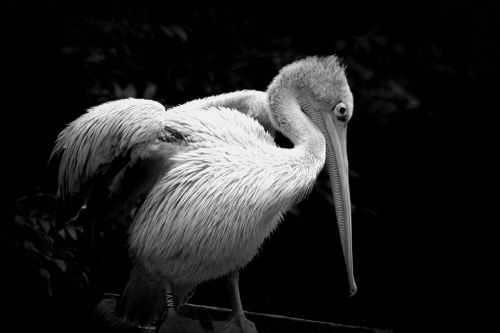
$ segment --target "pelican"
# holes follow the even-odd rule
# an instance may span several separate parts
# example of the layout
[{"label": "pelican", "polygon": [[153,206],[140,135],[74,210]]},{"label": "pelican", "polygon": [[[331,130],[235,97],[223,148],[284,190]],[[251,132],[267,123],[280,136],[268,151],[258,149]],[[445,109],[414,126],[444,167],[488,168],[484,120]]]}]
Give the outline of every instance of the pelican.
[{"label": "pelican", "polygon": [[[58,136],[52,155],[60,155],[58,196],[65,203],[78,201],[83,210],[96,190],[105,191],[109,200],[108,209],[128,209],[140,203],[128,228],[128,249],[134,264],[128,283],[117,306],[116,313],[139,325],[147,324],[162,311],[168,315],[164,325],[176,326],[177,308],[185,303],[193,289],[202,282],[227,276],[232,305],[232,312],[225,329],[256,333],[255,327],[244,315],[238,288],[239,270],[252,260],[265,240],[278,225],[287,211],[308,195],[325,163],[329,174],[338,226],[351,294],[357,289],[353,273],[351,235],[351,208],[349,192],[346,129],[353,112],[353,97],[347,81],[344,68],[335,55],[324,57],[308,57],[283,67],[264,92],[247,90],[199,99],[168,109],[155,101],[132,98],[108,102],[92,108],[68,125]],[[272,135],[276,130],[281,133],[293,143],[292,149],[277,146]]]}]

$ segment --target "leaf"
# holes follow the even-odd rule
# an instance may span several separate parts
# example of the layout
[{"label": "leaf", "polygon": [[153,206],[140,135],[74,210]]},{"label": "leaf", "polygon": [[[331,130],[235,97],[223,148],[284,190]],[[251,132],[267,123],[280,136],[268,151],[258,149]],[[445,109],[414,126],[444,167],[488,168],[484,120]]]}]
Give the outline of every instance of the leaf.
[{"label": "leaf", "polygon": [[144,90],[143,97],[146,99],[152,99],[155,97],[157,89],[157,87],[154,83],[150,82],[148,82],[146,87]]},{"label": "leaf", "polygon": [[89,284],[89,280],[87,272],[80,268],[76,268],[76,272],[77,272],[80,279],[81,279],[80,286],[83,287]]},{"label": "leaf", "polygon": [[65,229],[62,229],[58,231],[57,232],[64,241],[66,237]]},{"label": "leaf", "polygon": [[102,51],[98,50],[91,50],[91,52],[89,56],[88,56],[86,60],[87,62],[92,64],[96,64],[105,60],[106,58],[102,53]]},{"label": "leaf", "polygon": [[39,220],[39,222],[42,228],[45,232],[46,233],[48,233],[50,230],[51,225],[50,221],[46,220]]},{"label": "leaf", "polygon": [[23,244],[24,249],[31,252],[38,253],[40,252],[38,250],[33,243],[25,240]]},{"label": "leaf", "polygon": [[77,239],[77,233],[74,227],[70,225],[67,225],[66,228],[65,228],[68,234],[72,239],[76,241]]},{"label": "leaf", "polygon": [[74,225],[74,229],[79,233],[83,233],[84,229],[83,230],[83,226],[79,225]]},{"label": "leaf", "polygon": [[27,220],[25,216],[19,215],[15,215],[15,219],[14,220],[16,224],[20,226],[24,226],[29,225],[26,221]]},{"label": "leaf", "polygon": [[125,88],[123,91],[123,92],[125,96],[123,97],[136,97],[137,95],[137,91],[133,84],[131,83],[129,83]]},{"label": "leaf", "polygon": [[83,271],[79,272],[81,273],[81,275],[83,278],[86,284],[88,285],[89,283],[88,273],[87,273]]},{"label": "leaf", "polygon": [[66,262],[60,259],[53,259],[51,260],[62,272],[66,272],[67,268],[67,266]]},{"label": "leaf", "polygon": [[43,268],[39,268],[39,272],[46,282],[46,291],[49,296],[52,296],[52,285],[51,276],[49,272]]},{"label": "leaf", "polygon": [[114,93],[117,98],[123,98],[136,97],[137,95],[137,91],[133,84],[129,83],[125,88],[121,88],[117,83],[114,83]]},{"label": "leaf", "polygon": [[186,31],[186,30],[179,26],[171,26],[170,28],[179,39],[184,43],[186,43],[188,40],[188,35]]},{"label": "leaf", "polygon": [[173,38],[174,35],[173,34],[170,28],[163,26],[159,26],[159,29],[168,36],[168,37]]},{"label": "leaf", "polygon": [[40,275],[46,279],[48,281],[50,281],[51,277],[50,278],[50,273],[46,270],[44,268],[40,268],[39,271]]},{"label": "leaf", "polygon": [[60,257],[66,259],[70,258],[71,259],[75,258],[75,254],[69,249],[71,248],[66,248],[68,249],[63,249],[59,251],[58,250],[58,254],[60,254]]},{"label": "leaf", "polygon": [[165,26],[159,26],[159,29],[166,35],[171,38],[172,38],[176,37],[180,39],[182,43],[186,43],[188,41],[189,37],[187,32],[186,29],[180,26],[174,25],[172,25],[167,27]]}]

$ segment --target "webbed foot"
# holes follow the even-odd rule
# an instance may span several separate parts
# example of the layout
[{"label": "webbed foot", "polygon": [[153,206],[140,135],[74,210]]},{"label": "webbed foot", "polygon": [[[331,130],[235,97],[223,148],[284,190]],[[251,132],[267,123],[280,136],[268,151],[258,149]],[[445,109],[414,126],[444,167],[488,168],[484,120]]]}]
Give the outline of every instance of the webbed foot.
[{"label": "webbed foot", "polygon": [[247,319],[245,315],[239,315],[231,318],[220,331],[217,331],[217,333],[258,333],[258,332],[254,323]]}]

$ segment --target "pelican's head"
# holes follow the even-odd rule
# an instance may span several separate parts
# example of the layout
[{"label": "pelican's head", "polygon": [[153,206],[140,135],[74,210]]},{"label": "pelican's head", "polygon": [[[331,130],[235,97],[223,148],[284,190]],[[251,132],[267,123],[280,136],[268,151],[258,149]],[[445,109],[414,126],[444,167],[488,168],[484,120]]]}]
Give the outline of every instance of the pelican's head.
[{"label": "pelican's head", "polygon": [[[345,261],[347,269],[351,295],[355,294],[357,289],[353,274],[352,253],[351,208],[348,175],[348,162],[346,144],[346,138],[347,124],[352,117],[353,109],[353,97],[346,79],[344,68],[335,55],[326,57],[309,57],[285,66],[274,79],[267,90],[270,107],[273,112],[272,119],[276,128],[284,133],[297,133],[292,128],[300,128],[289,114],[297,110],[306,114],[313,124],[324,135],[326,146],[326,165],[329,173],[337,220]],[[300,142],[299,137],[295,140],[291,138],[294,143]]]}]

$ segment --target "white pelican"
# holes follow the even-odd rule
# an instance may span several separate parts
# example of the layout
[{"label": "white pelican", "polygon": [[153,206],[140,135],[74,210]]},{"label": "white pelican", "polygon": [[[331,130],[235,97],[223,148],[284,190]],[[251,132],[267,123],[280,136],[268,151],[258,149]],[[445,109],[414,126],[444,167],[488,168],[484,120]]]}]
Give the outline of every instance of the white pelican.
[{"label": "white pelican", "polygon": [[[52,155],[61,153],[58,195],[63,201],[81,200],[79,206],[85,208],[95,188],[105,191],[110,199],[109,209],[127,209],[138,202],[142,202],[129,228],[129,250],[135,265],[117,308],[117,313],[139,324],[146,324],[166,306],[168,315],[165,325],[175,325],[177,307],[183,304],[193,288],[202,282],[228,275],[233,311],[228,326],[247,332],[256,332],[253,324],[244,317],[238,290],[238,270],[251,261],[266,238],[279,223],[284,213],[309,193],[326,159],[351,294],[356,292],[352,261],[351,232],[351,209],[349,193],[346,130],[353,111],[353,99],[343,67],[335,56],[324,57],[309,57],[285,66],[272,81],[266,92],[242,91],[196,100],[167,110],[160,104],[151,100],[129,99],[113,101],[94,107],[67,126],[59,135]],[[280,131],[294,144],[290,149],[278,147],[269,132]]]}]

